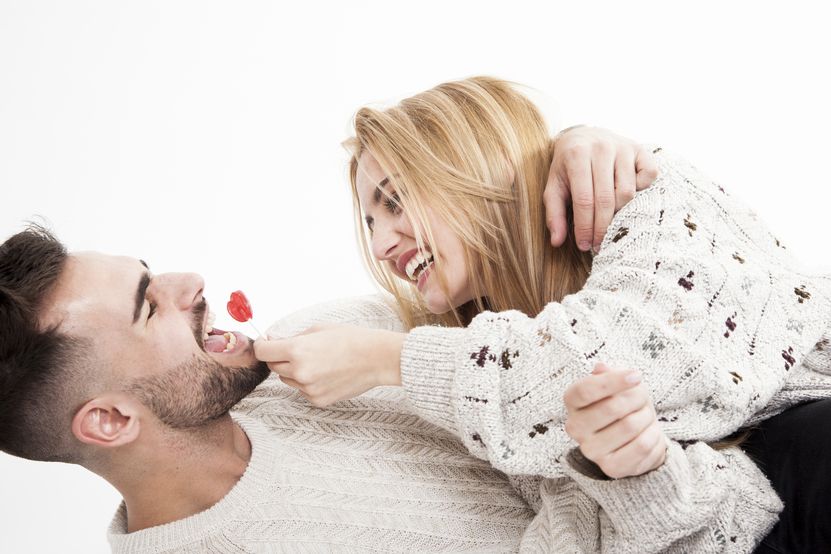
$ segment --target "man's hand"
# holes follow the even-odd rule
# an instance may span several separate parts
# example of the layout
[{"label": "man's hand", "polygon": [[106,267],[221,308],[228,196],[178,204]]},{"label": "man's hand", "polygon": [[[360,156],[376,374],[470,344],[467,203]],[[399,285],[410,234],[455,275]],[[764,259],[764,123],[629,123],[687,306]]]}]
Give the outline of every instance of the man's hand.
[{"label": "man's hand", "polygon": [[565,425],[566,433],[575,440],[584,456],[595,463],[610,478],[619,478],[643,474],[660,466],[665,460],[668,441],[658,425],[654,407],[644,386],[640,384],[640,374],[635,371],[614,371],[602,364],[598,364],[592,374],[572,384],[565,393],[564,400],[568,415]]},{"label": "man's hand", "polygon": [[266,362],[269,368],[280,376],[283,382],[297,389],[315,406],[324,407],[338,401],[355,397],[377,386],[384,385],[400,385],[400,354],[406,334],[401,333],[342,325],[315,326],[291,338],[270,340],[261,338],[254,342],[254,353],[258,360]]},{"label": "man's hand", "polygon": [[649,187],[657,177],[658,171],[654,156],[643,146],[606,130],[589,127],[575,127],[564,132],[557,138],[554,147],[554,154],[544,195],[544,200],[552,246],[558,247],[564,243],[567,235],[567,206],[571,203],[574,215],[575,238],[580,250],[598,249],[615,213],[633,198],[635,192]]}]

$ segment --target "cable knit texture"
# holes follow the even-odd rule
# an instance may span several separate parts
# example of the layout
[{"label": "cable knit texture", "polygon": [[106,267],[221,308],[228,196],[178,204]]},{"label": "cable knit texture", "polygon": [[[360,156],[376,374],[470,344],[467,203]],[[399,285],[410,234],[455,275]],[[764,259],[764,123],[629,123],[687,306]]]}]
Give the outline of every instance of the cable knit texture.
[{"label": "cable knit texture", "polygon": [[325,410],[313,408],[298,393],[271,378],[237,406],[234,416],[248,436],[252,446],[252,457],[242,478],[220,502],[204,512],[172,523],[128,534],[125,508],[123,503],[111,524],[109,538],[113,553],[374,552],[515,552],[533,513],[503,475],[484,462],[469,456],[461,442],[427,422],[400,409],[398,390],[376,391],[373,397],[352,400]]}]

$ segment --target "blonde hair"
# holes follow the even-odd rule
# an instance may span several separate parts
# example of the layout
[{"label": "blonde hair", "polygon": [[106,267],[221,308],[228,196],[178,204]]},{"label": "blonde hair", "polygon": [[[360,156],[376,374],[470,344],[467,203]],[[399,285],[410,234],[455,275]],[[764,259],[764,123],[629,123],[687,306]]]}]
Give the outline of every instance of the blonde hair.
[{"label": "blonde hair", "polygon": [[[375,280],[396,298],[407,327],[428,323],[465,326],[473,316],[485,309],[497,311],[516,309],[535,316],[544,306],[582,288],[590,270],[591,256],[578,250],[569,236],[561,248],[552,248],[545,222],[543,194],[554,149],[546,124],[537,107],[508,82],[488,77],[476,77],[444,84],[401,101],[398,105],[383,110],[360,108],[354,120],[355,137],[345,143],[351,151],[350,173],[357,229],[363,256]],[[413,285],[393,275],[388,266],[371,256],[369,231],[363,220],[356,187],[359,158],[368,150],[394,184],[402,209],[413,224],[419,249],[428,242],[435,257],[435,275],[447,296],[447,286],[442,277],[439,252],[441,245],[434,242],[425,207],[443,221],[462,241],[474,300],[437,317],[428,313]]]}]

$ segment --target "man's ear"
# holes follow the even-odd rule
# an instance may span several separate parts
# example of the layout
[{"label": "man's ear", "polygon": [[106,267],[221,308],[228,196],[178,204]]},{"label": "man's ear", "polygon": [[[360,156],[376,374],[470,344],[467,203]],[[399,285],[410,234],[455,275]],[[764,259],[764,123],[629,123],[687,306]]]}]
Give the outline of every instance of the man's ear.
[{"label": "man's ear", "polygon": [[72,431],[76,438],[84,443],[106,448],[122,446],[130,443],[138,438],[140,431],[140,425],[137,406],[131,401],[122,397],[113,395],[106,395],[89,401],[78,410],[72,420]]}]

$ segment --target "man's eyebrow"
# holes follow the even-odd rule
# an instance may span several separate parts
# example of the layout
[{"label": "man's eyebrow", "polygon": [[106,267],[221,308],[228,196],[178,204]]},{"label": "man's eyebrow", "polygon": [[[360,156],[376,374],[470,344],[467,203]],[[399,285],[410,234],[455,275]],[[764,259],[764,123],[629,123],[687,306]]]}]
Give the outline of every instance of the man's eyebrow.
[{"label": "man's eyebrow", "polygon": [[[135,305],[133,319],[133,325],[137,322],[142,310],[144,303],[146,292],[151,280],[149,272],[143,273],[138,285],[135,298]],[[142,262],[145,266],[144,262]]]},{"label": "man's eyebrow", "polygon": [[389,177],[386,177],[380,181],[376,187],[373,196],[373,200],[374,204],[378,204],[380,201],[382,193],[382,189],[386,187],[389,182]]}]

